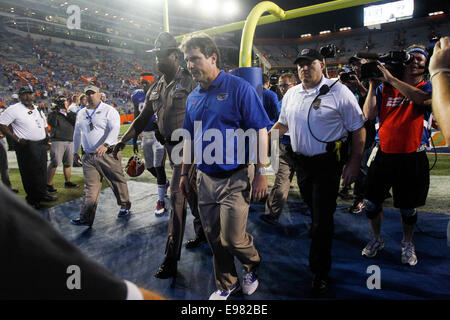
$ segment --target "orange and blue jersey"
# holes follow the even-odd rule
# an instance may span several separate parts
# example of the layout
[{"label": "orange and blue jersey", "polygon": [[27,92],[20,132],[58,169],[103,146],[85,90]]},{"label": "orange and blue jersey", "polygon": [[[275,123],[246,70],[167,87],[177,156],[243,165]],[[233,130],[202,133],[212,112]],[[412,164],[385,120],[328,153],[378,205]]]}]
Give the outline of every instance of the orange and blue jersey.
[{"label": "orange and blue jersey", "polygon": [[[429,139],[428,131],[424,129],[424,120],[428,120],[431,112],[424,107],[416,104],[401,94],[397,89],[390,85],[380,85],[376,91],[376,96],[378,111],[377,121],[379,124],[376,140],[379,144],[382,151],[386,153],[410,153],[414,152],[423,145],[428,143]],[[427,93],[431,93],[432,89],[430,81],[423,81],[416,85],[416,87]]]}]

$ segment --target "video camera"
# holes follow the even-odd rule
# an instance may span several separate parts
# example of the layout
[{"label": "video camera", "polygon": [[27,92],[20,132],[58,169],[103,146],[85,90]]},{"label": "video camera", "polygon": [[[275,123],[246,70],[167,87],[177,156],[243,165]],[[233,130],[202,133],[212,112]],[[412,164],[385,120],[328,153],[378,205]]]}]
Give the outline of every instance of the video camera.
[{"label": "video camera", "polygon": [[324,46],[319,49],[320,54],[325,58],[333,58],[336,56],[337,48],[334,44],[330,44],[325,46]]},{"label": "video camera", "polygon": [[346,72],[343,72],[339,74],[339,79],[344,83],[350,83],[352,80],[356,80],[356,72],[354,71],[350,71]]},{"label": "video camera", "polygon": [[53,104],[52,104],[55,110],[66,109],[66,105],[65,104],[67,100],[64,96],[59,96],[53,100]]},{"label": "video camera", "polygon": [[376,61],[372,61],[362,65],[361,68],[361,80],[367,80],[384,77],[382,73],[377,66],[378,65],[377,61],[384,63],[384,65],[389,71],[392,75],[398,78],[402,77],[404,71],[404,67],[409,64],[414,60],[414,57],[405,51],[392,51],[381,55],[376,53],[366,52],[358,52],[357,55],[360,58],[371,59]]}]

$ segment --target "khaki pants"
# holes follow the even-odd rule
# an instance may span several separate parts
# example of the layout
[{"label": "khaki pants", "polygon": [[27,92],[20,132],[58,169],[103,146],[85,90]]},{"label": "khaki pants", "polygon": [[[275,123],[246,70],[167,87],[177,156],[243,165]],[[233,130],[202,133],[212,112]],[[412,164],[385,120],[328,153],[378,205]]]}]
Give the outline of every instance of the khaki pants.
[{"label": "khaki pants", "polygon": [[83,195],[83,202],[80,214],[80,219],[89,223],[93,223],[95,216],[96,209],[98,201],[98,197],[102,186],[102,180],[105,179],[113,191],[119,205],[123,208],[129,209],[131,205],[129,197],[128,189],[121,165],[121,161],[122,157],[120,151],[118,154],[118,160],[115,159],[112,154],[106,154],[102,157],[98,157],[93,154],[85,153],[82,158],[83,171],[85,183]]},{"label": "khaki pants", "polygon": [[246,227],[251,194],[251,182],[254,176],[254,165],[238,171],[228,178],[214,178],[198,170],[197,177],[197,183],[199,202],[199,212],[206,236],[213,253],[214,269],[217,287],[222,290],[229,290],[238,280],[234,262],[234,256],[240,261],[247,272],[254,271],[260,263],[260,256],[253,243],[253,237],[246,232]]},{"label": "khaki pants", "polygon": [[275,176],[274,184],[268,197],[267,198],[265,208],[265,213],[273,215],[279,218],[285,205],[289,192],[292,179],[295,172],[295,164],[289,153],[286,145],[280,142],[279,168]]},{"label": "khaki pants", "polygon": [[168,234],[165,253],[167,258],[178,260],[180,259],[183,238],[185,229],[187,209],[186,199],[189,205],[191,212],[194,217],[194,230],[197,237],[202,238],[204,234],[198,210],[197,192],[195,184],[197,170],[195,165],[192,165],[189,171],[188,175],[191,188],[191,193],[187,200],[179,189],[180,177],[181,179],[182,164],[174,165],[171,157],[174,146],[166,143],[165,146],[173,170],[170,188],[170,201],[171,207],[168,230]]}]

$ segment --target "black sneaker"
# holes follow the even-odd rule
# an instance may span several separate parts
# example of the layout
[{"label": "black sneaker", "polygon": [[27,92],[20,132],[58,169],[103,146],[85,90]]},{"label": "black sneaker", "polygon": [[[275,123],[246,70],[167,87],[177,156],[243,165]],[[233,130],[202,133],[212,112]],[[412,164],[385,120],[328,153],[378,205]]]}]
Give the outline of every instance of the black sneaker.
[{"label": "black sneaker", "polygon": [[277,225],[278,223],[278,217],[272,214],[263,214],[259,216],[261,220],[262,220],[267,223],[273,225]]},{"label": "black sneaker", "polygon": [[86,226],[91,227],[92,225],[93,224],[89,224],[87,221],[82,220],[79,218],[77,219],[73,219],[69,222],[73,225],[80,226]]},{"label": "black sneaker", "polygon": [[50,202],[57,201],[58,199],[58,198],[49,194],[48,194],[41,200],[44,202]]},{"label": "black sneaker", "polygon": [[54,188],[53,185],[47,185],[47,193],[52,194],[56,193],[57,191],[58,190]]},{"label": "black sneaker", "polygon": [[312,283],[311,291],[311,295],[314,297],[324,297],[328,293],[329,287],[329,278],[327,277],[323,277],[319,275],[314,275]]},{"label": "black sneaker", "polygon": [[77,188],[80,186],[78,185],[73,183],[69,181],[70,182],[65,182],[64,187],[67,188],[71,188],[69,189],[73,188]]},{"label": "black sneaker", "polygon": [[204,237],[196,237],[196,238],[189,240],[186,242],[185,247],[188,249],[196,248],[201,246],[203,244],[207,242],[206,238]]},{"label": "black sneaker", "polygon": [[162,279],[166,279],[177,276],[177,261],[166,260],[162,264],[157,271],[154,276],[157,278]]}]

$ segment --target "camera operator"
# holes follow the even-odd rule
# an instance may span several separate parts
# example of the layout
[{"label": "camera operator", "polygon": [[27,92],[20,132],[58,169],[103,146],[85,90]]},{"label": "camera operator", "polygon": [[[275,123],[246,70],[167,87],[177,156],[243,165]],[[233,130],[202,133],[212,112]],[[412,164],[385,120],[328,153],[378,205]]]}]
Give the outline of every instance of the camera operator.
[{"label": "camera operator", "polygon": [[52,181],[58,166],[62,161],[65,180],[64,188],[77,188],[78,186],[70,181],[71,173],[71,169],[73,162],[73,137],[74,127],[76,120],[76,113],[67,110],[67,99],[63,96],[58,96],[54,102],[55,106],[52,112],[48,116],[48,122],[51,128],[50,133],[50,137],[52,142],[50,152],[51,159],[47,171],[47,191],[50,193],[56,193],[57,189],[53,188]]},{"label": "camera operator", "polygon": [[383,76],[377,79],[384,83],[377,87],[376,79],[371,79],[368,93],[364,107],[364,112],[368,119],[380,118],[378,132],[376,139],[380,149],[375,148],[371,158],[377,153],[369,169],[365,212],[369,219],[373,237],[362,251],[361,255],[372,258],[385,246],[381,235],[381,224],[383,216],[382,205],[387,191],[392,187],[395,207],[400,209],[403,228],[403,238],[401,244],[402,251],[401,258],[402,263],[414,266],[418,261],[412,241],[417,215],[416,208],[425,204],[429,186],[429,165],[424,146],[428,140],[428,136],[424,130],[424,115],[430,112],[429,100],[431,96],[431,85],[429,81],[425,81],[426,64],[429,57],[424,47],[414,45],[407,49],[412,61],[404,66],[399,80],[384,66],[378,61],[378,68]]},{"label": "camera operator", "polygon": [[[359,214],[363,211],[365,202],[363,202],[367,186],[367,175],[368,171],[367,162],[372,150],[376,134],[375,124],[375,120],[367,120],[364,125],[366,130],[366,138],[363,155],[361,160],[359,173],[354,185],[353,193],[354,197],[354,201],[351,207],[348,209],[349,213]],[[353,69],[339,74],[339,77],[342,83],[346,85],[354,94],[358,102],[359,106],[363,109],[367,94],[369,85],[368,81],[360,81],[361,75],[361,66],[368,62],[366,59],[358,57],[355,55],[349,58],[349,63]],[[341,190],[340,194],[345,193],[346,186]]]}]

